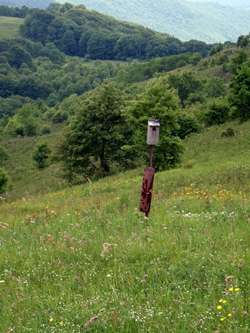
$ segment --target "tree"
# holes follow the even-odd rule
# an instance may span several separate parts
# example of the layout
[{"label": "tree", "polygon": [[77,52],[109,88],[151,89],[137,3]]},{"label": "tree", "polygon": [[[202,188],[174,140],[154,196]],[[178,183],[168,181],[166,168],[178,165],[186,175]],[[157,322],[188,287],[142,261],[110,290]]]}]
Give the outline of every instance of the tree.
[{"label": "tree", "polygon": [[168,80],[169,83],[171,87],[178,90],[178,92],[182,105],[184,105],[184,103],[188,98],[191,93],[194,93],[201,92],[202,88],[203,88],[203,84],[200,79],[194,76],[195,75],[191,72],[186,70],[180,74],[174,75],[176,74],[170,74]]},{"label": "tree", "polygon": [[233,75],[230,81],[229,85],[230,89],[229,100],[230,105],[232,108],[232,116],[239,119],[242,123],[250,118],[250,63],[250,59],[243,64],[237,72],[237,74]]},{"label": "tree", "polygon": [[131,104],[127,107],[126,114],[128,118],[134,134],[134,143],[136,151],[140,152],[141,156],[148,160],[148,150],[146,142],[147,124],[148,120],[153,116],[161,119],[159,144],[157,146],[154,153],[154,159],[153,166],[159,170],[165,170],[175,166],[180,162],[180,158],[184,148],[179,138],[175,136],[175,134],[179,127],[176,114],[180,109],[179,99],[175,91],[171,89],[167,82],[167,75],[159,75],[152,80],[146,87],[144,92],[138,96],[138,99],[131,102]]},{"label": "tree", "polygon": [[51,150],[47,143],[42,143],[38,145],[37,144],[36,150],[33,152],[32,157],[33,159],[36,163],[36,167],[39,169],[44,169],[47,165],[48,159],[50,155],[51,151]]},{"label": "tree", "polygon": [[3,161],[8,160],[9,158],[9,154],[8,152],[4,147],[0,145],[0,166],[2,166]]},{"label": "tree", "polygon": [[240,71],[241,66],[246,62],[249,57],[247,51],[243,49],[240,49],[235,56],[231,59],[230,68],[231,72],[234,74],[236,74],[239,69]]},{"label": "tree", "polygon": [[57,158],[63,162],[65,168],[68,172],[69,179],[71,182],[74,173],[89,175],[95,172],[104,173],[109,171],[110,163],[118,160],[121,164],[122,147],[129,142],[128,138],[130,132],[124,116],[121,111],[124,104],[124,99],[123,94],[120,90],[116,88],[115,83],[109,80],[105,80],[102,85],[97,85],[95,89],[88,94],[87,97],[83,97],[82,103],[75,116],[65,130],[63,138],[57,150]]},{"label": "tree", "polygon": [[7,185],[9,178],[7,172],[2,168],[0,168],[0,194],[4,193],[4,191],[5,193],[7,189]]}]

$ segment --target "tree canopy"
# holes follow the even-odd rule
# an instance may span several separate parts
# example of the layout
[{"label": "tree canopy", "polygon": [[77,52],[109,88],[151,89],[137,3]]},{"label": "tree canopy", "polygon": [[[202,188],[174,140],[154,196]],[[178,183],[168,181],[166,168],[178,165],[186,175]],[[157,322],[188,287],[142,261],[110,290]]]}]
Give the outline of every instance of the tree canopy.
[{"label": "tree canopy", "polygon": [[69,173],[70,181],[74,172],[88,175],[96,172],[103,173],[108,172],[112,162],[117,162],[122,163],[122,152],[121,148],[126,144],[130,143],[130,131],[122,111],[124,104],[124,98],[123,94],[115,85],[113,81],[105,80],[102,85],[97,85],[95,89],[89,93],[87,97],[83,99],[79,109],[69,125],[65,129],[63,141],[58,148],[58,156],[65,166]]}]

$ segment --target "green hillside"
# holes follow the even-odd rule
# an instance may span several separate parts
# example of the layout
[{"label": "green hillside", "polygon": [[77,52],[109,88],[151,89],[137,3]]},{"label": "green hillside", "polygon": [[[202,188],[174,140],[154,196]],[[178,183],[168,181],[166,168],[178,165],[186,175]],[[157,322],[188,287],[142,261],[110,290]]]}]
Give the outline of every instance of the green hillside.
[{"label": "green hillside", "polygon": [[[213,128],[201,134],[195,135],[186,140],[187,147],[182,165],[177,169],[155,174],[152,206],[148,221],[138,210],[143,168],[91,183],[42,195],[26,192],[20,200],[9,203],[2,202],[0,228],[1,249],[0,260],[1,315],[0,323],[2,331],[7,332],[14,329],[18,333],[26,331],[41,333],[52,331],[70,333],[74,330],[78,332],[200,332],[200,330],[226,332],[247,332],[249,328],[249,231],[249,206],[250,194],[249,171],[250,157],[249,152],[250,122],[240,125],[233,123]],[[227,125],[234,127],[235,137],[222,138],[221,133]],[[39,193],[47,175],[40,172],[40,186],[36,185]],[[27,177],[27,183],[34,179]],[[14,155],[19,154],[18,146]]]},{"label": "green hillside", "polygon": [[21,24],[23,24],[24,20],[20,18],[6,17],[0,16],[0,39],[7,38],[9,38],[20,37],[20,33],[19,29]]},{"label": "green hillside", "polygon": [[[133,22],[152,29],[156,31],[167,33],[182,40],[188,40],[192,39],[204,41],[208,43],[224,42],[228,40],[232,41],[236,41],[238,36],[247,34],[250,30],[250,11],[234,7],[220,5],[219,3],[190,1],[184,0],[157,0],[153,2],[148,0],[137,0],[132,2],[129,0],[120,0],[116,1],[106,0],[72,0],[71,2],[75,4],[84,4],[88,9],[92,9],[112,16],[124,21]],[[65,3],[65,0],[58,0],[59,3]]]},{"label": "green hillside", "polygon": [[[250,130],[250,35],[240,36],[236,44],[229,43],[209,45],[196,41],[183,43],[174,38],[131,24],[123,23],[85,8],[53,4],[51,11],[33,10],[29,12],[21,29],[29,38],[11,38],[0,41],[0,307],[0,331],[4,333],[48,333],[99,332],[146,333],[250,332],[249,268],[250,258],[249,218],[250,188],[250,156],[249,152]],[[139,209],[144,167],[148,166],[149,148],[146,142],[147,122],[153,116],[160,120],[160,140],[154,149],[153,165],[156,169],[152,197],[151,210],[148,219]],[[118,54],[124,52],[122,59],[110,55],[110,43]],[[107,27],[99,36],[100,24]],[[157,53],[163,52],[164,56],[152,56],[153,51]],[[11,25],[8,34],[18,30]],[[142,57],[143,49],[152,55]],[[54,33],[57,38],[54,45],[51,38]],[[114,35],[111,24],[118,29]]]}]

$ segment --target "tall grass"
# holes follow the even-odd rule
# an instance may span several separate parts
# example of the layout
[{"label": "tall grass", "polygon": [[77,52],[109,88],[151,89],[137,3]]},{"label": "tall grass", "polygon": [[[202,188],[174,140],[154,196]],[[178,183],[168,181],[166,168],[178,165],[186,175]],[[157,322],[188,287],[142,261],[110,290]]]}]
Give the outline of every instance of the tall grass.
[{"label": "tall grass", "polygon": [[155,178],[151,211],[148,220],[138,210],[143,170],[136,170],[81,186],[67,188],[41,195],[25,196],[19,200],[3,203],[0,207],[0,248],[0,322],[1,332],[118,332],[250,332],[249,299],[250,277],[249,273],[250,253],[249,165],[250,159],[248,151],[249,123],[240,126],[235,124],[236,136],[232,138],[220,138],[221,127],[211,129],[205,133],[193,136],[188,139],[182,167],[166,172],[156,173]]}]

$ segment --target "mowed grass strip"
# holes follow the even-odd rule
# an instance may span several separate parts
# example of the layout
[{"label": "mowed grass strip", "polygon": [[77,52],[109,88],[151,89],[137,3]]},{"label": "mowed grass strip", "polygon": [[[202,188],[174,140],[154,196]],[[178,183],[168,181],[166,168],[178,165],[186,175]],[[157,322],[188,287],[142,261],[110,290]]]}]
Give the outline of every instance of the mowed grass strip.
[{"label": "mowed grass strip", "polygon": [[0,39],[6,39],[10,38],[21,37],[19,30],[20,25],[23,24],[24,20],[25,19],[20,18],[8,17],[0,16]]}]

